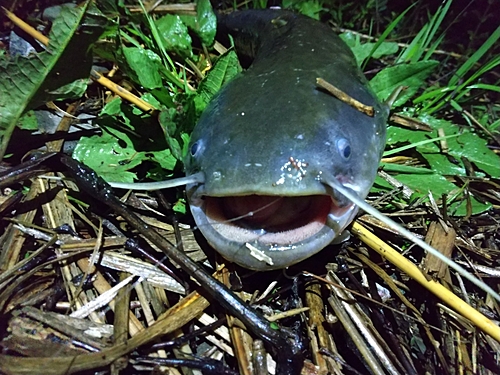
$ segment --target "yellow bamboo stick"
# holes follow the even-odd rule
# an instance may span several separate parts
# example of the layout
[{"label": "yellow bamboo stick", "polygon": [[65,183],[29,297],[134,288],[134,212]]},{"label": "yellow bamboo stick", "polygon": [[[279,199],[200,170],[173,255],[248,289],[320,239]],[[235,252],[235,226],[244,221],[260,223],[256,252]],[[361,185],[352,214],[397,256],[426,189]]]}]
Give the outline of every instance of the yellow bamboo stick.
[{"label": "yellow bamboo stick", "polygon": [[1,8],[5,14],[14,24],[25,32],[44,45],[48,46],[49,42],[48,38],[40,32],[35,29],[11,12],[4,7]]},{"label": "yellow bamboo stick", "polygon": [[403,256],[398,252],[357,222],[352,225],[352,233],[357,236],[365,243],[401,270],[430,291],[458,313],[472,321],[481,330],[500,342],[500,328],[489,319],[450,291],[442,285],[434,280],[424,275],[418,267]]}]

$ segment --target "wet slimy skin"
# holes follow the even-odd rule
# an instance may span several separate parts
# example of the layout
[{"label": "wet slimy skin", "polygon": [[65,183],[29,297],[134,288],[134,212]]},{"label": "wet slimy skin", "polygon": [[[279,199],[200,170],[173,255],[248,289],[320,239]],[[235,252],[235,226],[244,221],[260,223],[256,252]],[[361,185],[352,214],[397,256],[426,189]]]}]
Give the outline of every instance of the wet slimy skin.
[{"label": "wet slimy skin", "polygon": [[[278,10],[236,12],[222,18],[220,24],[238,41],[250,42],[256,52],[252,65],[222,88],[203,113],[192,135],[189,155],[186,160],[187,176],[202,172],[204,181],[187,185],[187,192],[191,210],[198,227],[211,245],[227,259],[249,269],[266,270],[287,267],[313,255],[338,238],[356,214],[356,206],[323,182],[322,176],[332,176],[342,184],[356,192],[361,199],[365,198],[374,180],[385,142],[385,125],[389,110],[371,91],[350,50],[329,27],[306,17]],[[319,76],[357,100],[375,109],[375,115],[371,117],[342,102],[315,85]]]}]

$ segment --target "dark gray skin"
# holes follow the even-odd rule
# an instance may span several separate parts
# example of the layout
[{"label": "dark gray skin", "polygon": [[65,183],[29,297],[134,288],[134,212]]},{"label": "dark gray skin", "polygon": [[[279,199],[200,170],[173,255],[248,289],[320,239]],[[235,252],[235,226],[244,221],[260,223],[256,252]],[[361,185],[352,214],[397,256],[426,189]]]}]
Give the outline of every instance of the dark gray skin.
[{"label": "dark gray skin", "polygon": [[[364,199],[373,183],[385,143],[385,126],[389,110],[372,93],[350,50],[329,27],[306,17],[279,10],[235,12],[222,19],[221,24],[238,40],[252,43],[257,52],[250,68],[223,87],[206,109],[195,128],[191,140],[191,153],[186,160],[186,175],[203,172],[205,183],[187,185],[190,207],[198,227],[211,245],[227,259],[249,269],[266,270],[287,267],[314,254],[339,237],[356,213],[356,207],[323,183],[322,176],[332,176]],[[319,76],[357,100],[375,108],[375,117],[369,117],[315,86]]]}]

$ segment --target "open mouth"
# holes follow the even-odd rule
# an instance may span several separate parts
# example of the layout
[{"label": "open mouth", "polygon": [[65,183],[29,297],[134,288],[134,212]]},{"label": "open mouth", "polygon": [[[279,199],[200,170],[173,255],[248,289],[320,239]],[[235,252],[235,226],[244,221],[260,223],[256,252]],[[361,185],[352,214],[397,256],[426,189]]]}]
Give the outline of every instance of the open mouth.
[{"label": "open mouth", "polygon": [[246,194],[240,191],[237,195],[219,196],[207,195],[204,183],[188,185],[187,192],[190,204],[190,208],[198,228],[210,245],[226,259],[249,269],[263,271],[288,267],[312,256],[333,242],[342,242],[347,236],[342,234],[357,212],[357,206],[338,192],[332,185],[347,183],[336,177],[334,183],[316,185],[315,190],[320,192],[309,195],[268,195]]},{"label": "open mouth", "polygon": [[261,195],[248,195],[246,196],[214,197],[204,197],[205,203],[205,213],[207,220],[220,235],[231,241],[243,243],[257,241],[262,244],[274,246],[286,246],[304,241],[312,237],[333,221],[333,225],[352,208],[352,204],[340,205],[332,196],[324,195],[296,196],[292,197]]}]

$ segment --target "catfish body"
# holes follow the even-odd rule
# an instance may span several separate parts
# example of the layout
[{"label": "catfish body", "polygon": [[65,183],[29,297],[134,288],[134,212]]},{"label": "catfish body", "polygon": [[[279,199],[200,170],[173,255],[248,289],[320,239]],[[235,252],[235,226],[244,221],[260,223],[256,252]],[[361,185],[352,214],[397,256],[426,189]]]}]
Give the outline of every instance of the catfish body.
[{"label": "catfish body", "polygon": [[[327,26],[306,17],[279,10],[233,12],[221,19],[220,24],[238,41],[250,42],[256,52],[252,65],[222,88],[206,108],[192,134],[189,154],[186,160],[187,175],[203,172],[205,182],[187,185],[187,193],[190,207],[198,227],[211,245],[227,259],[248,268],[259,270],[282,268],[298,262],[318,252],[340,235],[356,214],[356,207],[322,182],[322,175],[327,174],[365,198],[374,180],[385,142],[385,125],[389,110],[372,93],[349,48]],[[376,109],[374,118],[362,113],[316,86],[316,80],[319,76],[357,100]]]}]

